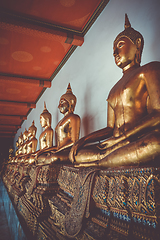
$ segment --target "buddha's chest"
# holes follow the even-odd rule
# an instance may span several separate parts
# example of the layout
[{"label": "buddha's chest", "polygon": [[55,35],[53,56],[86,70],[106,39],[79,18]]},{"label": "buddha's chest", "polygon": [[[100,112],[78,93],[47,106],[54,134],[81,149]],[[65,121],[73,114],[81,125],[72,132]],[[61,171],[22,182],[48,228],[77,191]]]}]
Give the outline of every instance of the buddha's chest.
[{"label": "buddha's chest", "polygon": [[32,141],[29,141],[27,149],[27,152],[28,154],[32,152]]},{"label": "buddha's chest", "polygon": [[56,132],[57,140],[59,141],[63,141],[64,139],[65,138],[70,136],[71,132],[71,128],[70,119],[64,119],[66,120],[61,120],[57,126],[55,130]]},{"label": "buddha's chest", "polygon": [[23,147],[23,153],[26,154],[27,153],[27,149],[28,145],[26,142]]},{"label": "buddha's chest", "polygon": [[134,110],[134,111],[145,107],[146,105],[146,100],[148,95],[146,87],[145,82],[143,79],[138,76],[136,76],[129,79],[125,77],[124,77],[114,86],[109,95],[108,101],[112,108],[116,111],[117,108],[119,112],[120,111],[126,109]]},{"label": "buddha's chest", "polygon": [[109,95],[108,101],[114,112],[114,123],[115,127],[114,132],[114,136],[118,136],[120,135],[125,131],[129,129],[134,127],[137,121],[141,119],[147,114],[147,99],[148,93],[146,87],[145,82],[142,78],[138,77],[133,77],[129,79],[128,79],[124,77],[117,83],[111,91]]},{"label": "buddha's chest", "polygon": [[40,148],[42,149],[46,147],[47,145],[47,131],[46,131],[42,132],[42,134],[40,136],[40,145],[41,147]]}]

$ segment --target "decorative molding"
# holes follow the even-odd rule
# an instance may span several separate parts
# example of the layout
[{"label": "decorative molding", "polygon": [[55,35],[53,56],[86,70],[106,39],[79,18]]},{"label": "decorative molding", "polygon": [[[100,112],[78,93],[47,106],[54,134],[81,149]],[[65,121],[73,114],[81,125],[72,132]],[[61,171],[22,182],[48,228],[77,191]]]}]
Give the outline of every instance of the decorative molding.
[{"label": "decorative molding", "polygon": [[0,81],[4,81],[3,80],[5,81],[20,82],[26,83],[30,85],[38,85],[39,87],[43,87],[50,88],[51,86],[51,82],[50,80],[38,79],[33,78],[21,77],[14,75],[16,76],[9,74],[5,74],[7,75],[0,74]]}]

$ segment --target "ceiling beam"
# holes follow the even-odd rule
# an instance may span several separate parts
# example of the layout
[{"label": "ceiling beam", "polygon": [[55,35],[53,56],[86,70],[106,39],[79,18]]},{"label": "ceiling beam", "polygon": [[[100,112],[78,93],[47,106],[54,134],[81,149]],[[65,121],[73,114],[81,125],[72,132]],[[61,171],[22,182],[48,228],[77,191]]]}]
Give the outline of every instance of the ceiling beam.
[{"label": "ceiling beam", "polygon": [[9,106],[13,107],[14,106],[19,106],[29,108],[36,108],[36,104],[34,103],[30,103],[20,102],[6,101],[2,100],[4,101],[0,100],[0,106]]},{"label": "ceiling beam", "polygon": [[43,22],[37,21],[35,21],[32,19],[23,18],[22,16],[18,16],[14,14],[5,11],[1,9],[0,14],[0,28],[3,29],[8,30],[12,32],[21,33],[31,36],[41,38],[48,40],[56,40],[56,39],[60,42],[62,42],[73,45],[80,46],[82,45],[84,41],[84,37],[79,34],[76,33],[76,31],[71,32],[70,30],[66,32],[66,29],[59,29],[61,28],[54,29],[52,25]]},{"label": "ceiling beam", "polygon": [[1,119],[16,119],[25,120],[28,118],[26,116],[14,115],[2,115],[1,113],[0,118]]},{"label": "ceiling beam", "polygon": [[4,130],[0,130],[0,134],[16,134],[17,131],[11,131],[7,130],[9,131],[5,130],[7,131]]},{"label": "ceiling beam", "polygon": [[7,124],[1,124],[0,122],[0,128],[11,128],[9,129],[18,130],[16,129],[21,128],[21,125],[17,125]]},{"label": "ceiling beam", "polygon": [[7,135],[3,134],[0,134],[0,138],[14,138],[15,134],[5,134]]},{"label": "ceiling beam", "polygon": [[38,85],[39,87],[43,87],[50,88],[51,86],[51,81],[47,80],[39,80],[31,78],[22,77],[18,77],[13,75],[9,75],[9,74],[4,75],[0,73],[0,81],[8,81],[8,85],[10,81],[13,82],[19,82],[28,83],[30,85]]},{"label": "ceiling beam", "polygon": [[18,127],[14,126],[6,125],[1,125],[0,123],[0,131],[4,131],[2,132],[6,131],[17,132]]}]

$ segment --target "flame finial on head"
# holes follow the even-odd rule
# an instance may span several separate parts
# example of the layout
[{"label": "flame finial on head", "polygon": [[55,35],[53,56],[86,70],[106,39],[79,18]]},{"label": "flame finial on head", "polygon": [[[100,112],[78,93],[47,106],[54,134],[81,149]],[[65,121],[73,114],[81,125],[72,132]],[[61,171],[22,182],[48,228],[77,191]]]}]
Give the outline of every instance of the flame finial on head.
[{"label": "flame finial on head", "polygon": [[129,20],[127,14],[125,14],[125,25],[124,23],[125,30],[118,34],[115,40],[113,41],[115,42],[121,37],[126,37],[130,39],[134,44],[136,44],[136,40],[139,38],[141,39],[142,45],[142,49],[143,47],[144,40],[143,37],[139,32],[132,28]]},{"label": "flame finial on head", "polygon": [[69,82],[66,93],[72,93],[72,90],[70,84]]},{"label": "flame finial on head", "polygon": [[47,111],[45,100],[44,102],[44,109],[40,116],[43,116],[47,121],[49,127],[51,124],[51,115],[48,110]]},{"label": "flame finial on head", "polygon": [[125,29],[132,27],[131,26],[130,22],[128,18],[128,16],[129,15],[125,14],[125,26],[124,24]]},{"label": "flame finial on head", "polygon": [[44,100],[44,109],[46,109],[46,104]]},{"label": "flame finial on head", "polygon": [[49,113],[49,112],[46,107],[46,102],[44,100],[44,109],[41,115],[44,113]]},{"label": "flame finial on head", "polygon": [[44,100],[44,108],[43,113],[45,112],[49,112],[48,111],[46,107],[46,102]]}]

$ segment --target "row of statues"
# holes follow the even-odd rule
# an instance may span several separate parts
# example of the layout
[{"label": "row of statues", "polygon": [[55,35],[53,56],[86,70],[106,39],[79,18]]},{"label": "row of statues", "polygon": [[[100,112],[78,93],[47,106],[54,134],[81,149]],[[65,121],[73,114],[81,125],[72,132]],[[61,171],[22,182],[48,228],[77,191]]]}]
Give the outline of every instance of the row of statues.
[{"label": "row of statues", "polygon": [[[37,150],[36,127],[33,120],[31,127],[18,137],[16,156],[7,164],[3,174],[3,181],[18,211],[24,220],[34,239],[48,239],[52,238],[61,239],[69,238],[82,239],[97,239],[108,238],[126,239],[130,238],[137,239],[159,239],[158,223],[159,215],[158,208],[160,201],[159,197],[160,169],[159,165],[160,147],[160,62],[152,62],[140,67],[144,40],[141,34],[132,28],[126,14],[125,19],[125,30],[116,37],[113,47],[113,54],[116,65],[123,70],[123,76],[111,90],[108,97],[108,108],[107,127],[87,135],[79,139],[80,127],[80,117],[74,113],[76,98],[72,91],[69,83],[66,93],[61,96],[58,107],[63,117],[58,123],[54,131],[51,126],[51,116],[44,102],[44,109],[40,116],[40,123],[43,129],[39,139],[39,150]],[[117,238],[113,231],[119,232],[123,237]],[[55,147],[53,143],[53,136],[55,136]],[[140,163],[144,166],[137,167]],[[113,170],[116,166],[120,168]],[[101,168],[112,168],[106,170]]]},{"label": "row of statues", "polygon": [[20,156],[28,154],[30,154],[36,151],[37,145],[37,140],[35,136],[36,136],[37,129],[34,124],[34,120],[29,128],[27,132],[26,128],[23,134],[22,134],[18,137],[18,141],[16,143],[17,148],[18,148],[16,152],[16,156]]},{"label": "row of statues", "polygon": [[[76,100],[69,85],[66,93],[61,98],[58,106],[60,111],[64,116],[62,120],[56,125],[55,133],[56,145],[52,147],[53,132],[51,125],[51,116],[45,106],[43,112],[40,117],[41,126],[45,128],[40,137],[40,151],[35,151],[37,143],[35,139],[36,130],[34,124],[29,128],[27,137],[27,131],[24,132],[23,137],[26,143],[21,143],[22,136],[19,137],[19,154],[31,154],[32,157],[36,158],[39,164],[50,163],[58,160],[63,161],[69,160],[77,166],[86,167],[90,166],[113,167],[128,165],[135,165],[144,164],[159,157],[160,153],[160,62],[151,62],[143,66],[140,66],[144,42],[143,36],[137,31],[132,28],[127,15],[125,17],[125,30],[120,33],[114,41],[113,48],[113,55],[117,66],[123,70],[123,76],[111,90],[107,99],[108,103],[107,127],[92,133],[79,139],[80,123],[80,117],[73,113],[75,108]],[[29,141],[27,145],[28,137],[30,137]],[[30,143],[34,140],[34,144]],[[25,144],[29,147],[26,148]]]},{"label": "row of statues", "polygon": [[[75,143],[71,150],[70,155],[70,160],[84,167],[89,166],[114,167],[128,165],[134,165],[145,164],[152,160],[156,160],[160,155],[160,62],[152,62],[140,67],[141,58],[144,42],[143,36],[137,31],[132,28],[127,15],[125,17],[125,30],[118,35],[114,41],[113,48],[113,57],[114,55],[116,65],[123,70],[123,76],[110,91],[107,101],[108,101],[107,127],[105,128],[85,136]],[[87,145],[98,141],[104,141],[99,144]]]},{"label": "row of statues", "polygon": [[51,126],[51,115],[47,109],[44,102],[44,109],[40,116],[40,124],[44,130],[41,134],[39,138],[40,149],[36,152],[37,146],[37,140],[35,137],[37,129],[35,126],[33,120],[31,127],[29,127],[28,131],[25,129],[24,133],[19,136],[17,144],[18,149],[17,151],[15,161],[24,161],[27,163],[33,163],[35,162],[40,165],[43,164],[47,164],[51,163],[55,161],[67,161],[71,147],[79,138],[80,126],[80,117],[74,113],[76,102],[76,96],[72,92],[71,87],[69,83],[66,93],[61,96],[58,107],[60,111],[64,116],[57,125],[55,129],[55,141],[57,145],[53,146],[53,136],[54,132]]}]

